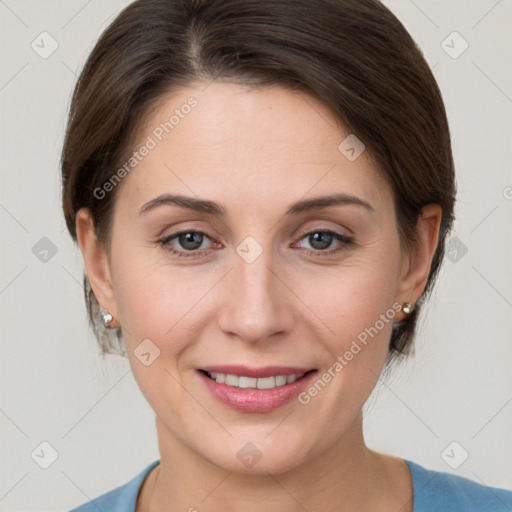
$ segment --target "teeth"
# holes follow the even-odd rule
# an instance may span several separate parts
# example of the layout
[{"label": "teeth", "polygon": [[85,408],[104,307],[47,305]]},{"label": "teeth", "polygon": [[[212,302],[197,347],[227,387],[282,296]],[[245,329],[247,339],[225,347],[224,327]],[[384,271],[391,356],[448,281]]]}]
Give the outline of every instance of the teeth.
[{"label": "teeth", "polygon": [[259,378],[257,384],[257,388],[260,389],[271,389],[277,386],[277,379],[280,377],[267,377],[265,378]]},{"label": "teeth", "polygon": [[232,387],[263,389],[271,389],[295,382],[298,379],[304,376],[304,374],[281,375],[262,378],[256,378],[244,376],[238,376],[230,374],[225,374],[213,372],[207,372],[210,377],[218,383],[225,384]]},{"label": "teeth", "polygon": [[225,383],[226,385],[239,387],[239,377],[234,375],[228,374],[226,374],[225,377]]},{"label": "teeth", "polygon": [[257,384],[257,380],[256,378],[252,378],[241,376],[239,377],[238,386],[241,388],[255,388]]}]

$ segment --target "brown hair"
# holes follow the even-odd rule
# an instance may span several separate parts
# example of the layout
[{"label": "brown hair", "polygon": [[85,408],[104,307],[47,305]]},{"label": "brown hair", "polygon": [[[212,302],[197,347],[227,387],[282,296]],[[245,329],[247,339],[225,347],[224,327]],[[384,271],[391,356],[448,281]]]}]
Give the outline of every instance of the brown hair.
[{"label": "brown hair", "polygon": [[[72,239],[77,241],[75,221],[77,211],[84,206],[90,210],[99,240],[108,248],[113,207],[118,187],[99,200],[93,192],[108,181],[133,149],[131,145],[143,117],[172,89],[201,81],[221,80],[260,86],[277,84],[302,91],[321,100],[351,132],[361,139],[389,184],[394,197],[399,231],[403,243],[414,240],[416,222],[422,207],[429,203],[439,203],[443,212],[438,246],[434,256],[426,289],[407,321],[394,326],[389,354],[408,353],[425,293],[430,293],[444,255],[445,238],[452,225],[455,196],[454,168],[447,117],[439,88],[420,50],[399,20],[377,0],[137,0],[125,8],[103,33],[89,56],[73,93],[61,161],[64,217]],[[98,303],[84,273],[84,288],[90,323],[104,353],[123,351],[121,329],[115,330],[116,341],[98,320]]]}]

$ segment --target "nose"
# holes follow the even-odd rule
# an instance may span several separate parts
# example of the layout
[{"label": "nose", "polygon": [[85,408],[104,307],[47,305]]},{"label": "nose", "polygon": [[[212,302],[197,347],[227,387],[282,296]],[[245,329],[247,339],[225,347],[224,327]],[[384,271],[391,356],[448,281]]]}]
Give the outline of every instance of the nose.
[{"label": "nose", "polygon": [[218,318],[218,325],[223,332],[251,344],[275,341],[277,337],[291,331],[294,319],[294,315],[292,299],[293,295],[282,271],[280,273],[272,259],[270,249],[265,249],[256,260],[250,263],[235,253],[233,267],[224,280],[224,299]]}]

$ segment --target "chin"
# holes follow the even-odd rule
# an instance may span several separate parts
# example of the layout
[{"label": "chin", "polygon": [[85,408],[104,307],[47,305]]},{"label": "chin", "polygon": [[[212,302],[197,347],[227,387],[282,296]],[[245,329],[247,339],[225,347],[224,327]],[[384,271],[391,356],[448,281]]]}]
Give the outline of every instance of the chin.
[{"label": "chin", "polygon": [[277,435],[272,440],[272,435],[265,434],[241,436],[233,439],[225,439],[216,441],[210,440],[211,444],[204,450],[198,447],[197,453],[210,463],[224,470],[240,474],[255,475],[281,474],[291,471],[304,463],[307,459],[307,453],[313,448],[304,446],[305,433],[299,433],[295,436],[286,435],[286,439]]}]

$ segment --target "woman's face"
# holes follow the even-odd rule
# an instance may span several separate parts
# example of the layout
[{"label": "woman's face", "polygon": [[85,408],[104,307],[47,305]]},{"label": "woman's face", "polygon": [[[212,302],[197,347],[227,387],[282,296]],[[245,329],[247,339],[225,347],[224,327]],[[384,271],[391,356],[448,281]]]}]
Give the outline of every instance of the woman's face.
[{"label": "woman's face", "polygon": [[[140,162],[121,181],[114,213],[110,265],[112,299],[97,289],[103,303],[120,322],[134,376],[156,414],[160,438],[175,443],[230,471],[281,472],[297,466],[358,435],[361,408],[375,385],[385,360],[393,322],[404,318],[397,305],[412,298],[405,293],[408,257],[401,251],[393,201],[389,187],[378,174],[361,146],[355,146],[349,133],[339,126],[328,109],[310,96],[278,87],[252,89],[223,82],[176,90],[146,119],[138,140],[149,149],[139,151]],[[319,207],[310,200],[337,195],[341,201]],[[165,196],[183,196],[184,207],[165,200]],[[217,372],[216,381],[203,370]]]}]

